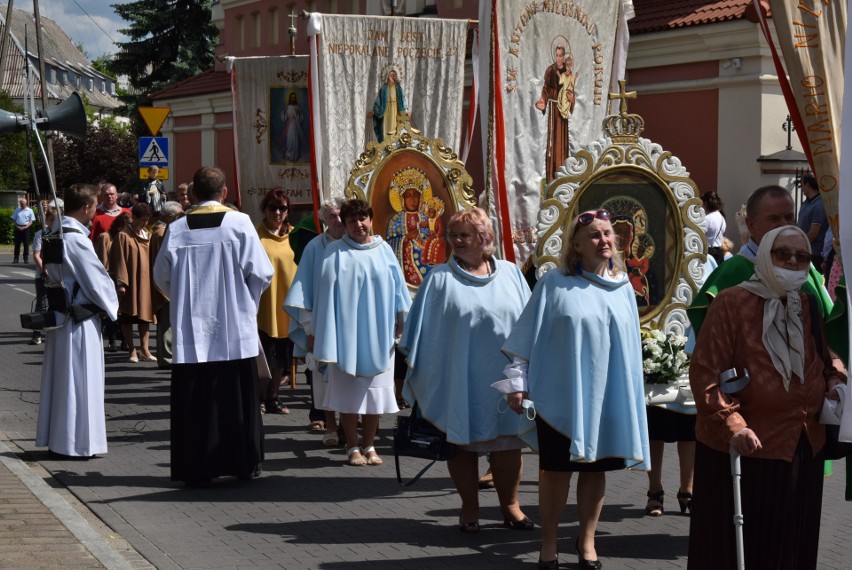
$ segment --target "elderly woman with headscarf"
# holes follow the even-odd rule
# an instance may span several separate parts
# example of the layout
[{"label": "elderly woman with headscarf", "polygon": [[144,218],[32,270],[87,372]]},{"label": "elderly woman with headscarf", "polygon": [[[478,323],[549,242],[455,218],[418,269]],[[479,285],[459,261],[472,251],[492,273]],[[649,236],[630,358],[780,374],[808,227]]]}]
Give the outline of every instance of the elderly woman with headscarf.
[{"label": "elderly woman with headscarf", "polygon": [[737,286],[722,291],[710,306],[691,358],[690,379],[698,410],[696,429],[697,443],[694,494],[689,546],[689,568],[734,568],[736,560],[730,454],[731,448],[741,455],[741,476],[745,563],[749,568],[815,568],[817,563],[823,480],[823,447],[826,433],[818,418],[826,396],[836,398],[835,386],[846,379],[830,365],[821,319],[814,300],[800,290],[806,280],[811,258],[808,236],[795,226],[784,226],[766,233],[759,244],[753,277]]},{"label": "elderly woman with headscarf", "polygon": [[432,269],[419,289],[406,324],[400,344],[409,366],[404,387],[406,401],[416,403],[422,416],[448,435],[447,440],[459,446],[456,455],[447,461],[449,472],[462,500],[459,528],[462,532],[479,532],[478,454],[488,453],[505,528],[530,531],[534,525],[521,511],[517,496],[522,470],[521,449],[526,445],[516,436],[521,427],[518,415],[507,412],[508,405],[490,385],[500,375],[506,360],[499,351],[530,296],[529,288],[517,265],[494,258],[494,235],[491,223],[482,209],[454,213],[449,222],[446,236],[454,252],[449,261]]},{"label": "elderly woman with headscarf", "polygon": [[497,389],[508,394],[508,405],[518,413],[524,412],[525,400],[532,401],[537,412],[534,429],[521,435],[540,455],[539,504],[542,534],[539,568],[559,568],[557,545],[558,525],[565,506],[573,473],[578,472],[577,492],[579,531],[575,546],[581,568],[602,568],[595,546],[595,532],[605,497],[605,472],[627,468],[647,471],[650,465],[645,405],[639,318],[635,296],[619,253],[609,211],[586,211],[569,221],[563,234],[564,246],[561,268],[549,271],[537,284],[530,299],[502,350],[514,361],[505,369],[506,379],[494,384]]}]

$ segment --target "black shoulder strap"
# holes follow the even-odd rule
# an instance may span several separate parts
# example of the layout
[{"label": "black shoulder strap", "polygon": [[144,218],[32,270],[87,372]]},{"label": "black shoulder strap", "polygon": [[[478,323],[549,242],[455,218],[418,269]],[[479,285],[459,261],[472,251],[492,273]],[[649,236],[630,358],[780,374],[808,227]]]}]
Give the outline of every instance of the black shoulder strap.
[{"label": "black shoulder strap", "polygon": [[417,481],[435,464],[437,460],[433,460],[429,463],[423,468],[407,483],[403,483],[400,467],[399,456],[395,448],[394,454],[397,478],[398,482],[401,486],[407,487],[413,485]]}]

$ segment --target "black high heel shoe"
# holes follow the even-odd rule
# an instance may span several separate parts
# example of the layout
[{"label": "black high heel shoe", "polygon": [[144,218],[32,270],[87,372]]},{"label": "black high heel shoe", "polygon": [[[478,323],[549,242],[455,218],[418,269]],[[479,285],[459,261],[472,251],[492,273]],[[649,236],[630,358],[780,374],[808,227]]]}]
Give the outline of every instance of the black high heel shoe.
[{"label": "black high heel shoe", "polygon": [[579,539],[576,539],[575,546],[579,560],[579,566],[581,569],[596,570],[600,570],[602,567],[602,563],[598,560],[589,560],[585,559],[580,551],[579,543]]},{"label": "black high heel shoe", "polygon": [[692,502],[692,492],[679,491],[677,494],[677,498],[680,508],[681,514],[687,514],[687,510],[691,514]]},{"label": "black high heel shoe", "polygon": [[559,565],[558,552],[557,557],[553,560],[548,561],[544,561],[539,558],[537,568],[540,570],[554,570],[558,569]]},{"label": "black high heel shoe", "polygon": [[658,517],[664,515],[664,490],[654,492],[648,491],[647,493],[648,501],[645,508],[645,515],[653,517]]},{"label": "black high heel shoe", "polygon": [[504,518],[503,526],[510,529],[527,531],[535,528],[533,521],[526,516],[519,520],[515,520],[511,514],[509,514],[508,510],[501,507],[501,512]]}]

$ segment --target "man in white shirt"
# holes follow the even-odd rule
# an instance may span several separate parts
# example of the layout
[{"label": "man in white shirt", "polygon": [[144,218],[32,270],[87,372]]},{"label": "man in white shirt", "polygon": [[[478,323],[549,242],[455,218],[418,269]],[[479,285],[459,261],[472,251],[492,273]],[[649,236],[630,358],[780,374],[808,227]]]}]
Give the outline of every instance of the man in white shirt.
[{"label": "man in white shirt", "polygon": [[260,297],[271,281],[273,269],[249,217],[223,205],[227,192],[224,173],[218,167],[204,166],[196,172],[193,181],[199,205],[186,216],[170,224],[152,270],[155,283],[170,300],[170,315],[173,333],[173,355],[171,397],[171,480],[184,482],[189,486],[208,486],[214,477],[233,476],[248,480],[259,474],[263,455],[262,421],[259,406],[257,368],[258,343],[256,318]]},{"label": "man in white shirt", "polygon": [[28,207],[28,203],[26,198],[19,199],[19,207],[15,209],[11,217],[13,219],[15,227],[14,232],[14,250],[13,263],[19,263],[19,256],[21,244],[23,244],[23,262],[28,264],[29,250],[29,231],[36,218],[32,209]]}]

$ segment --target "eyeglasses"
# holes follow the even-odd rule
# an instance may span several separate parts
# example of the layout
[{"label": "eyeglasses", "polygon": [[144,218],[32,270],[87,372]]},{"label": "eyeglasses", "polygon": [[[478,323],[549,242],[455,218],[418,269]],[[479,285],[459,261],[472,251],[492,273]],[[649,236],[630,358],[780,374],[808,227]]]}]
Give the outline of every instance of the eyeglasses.
[{"label": "eyeglasses", "polygon": [[270,205],[266,208],[270,211],[280,212],[284,212],[288,211],[288,206],[284,205]]},{"label": "eyeglasses", "polygon": [[785,249],[772,249],[770,252],[774,262],[779,263],[785,263],[790,260],[791,260],[798,266],[808,265],[811,260],[811,254],[804,251],[793,251]]},{"label": "eyeglasses", "polygon": [[596,219],[598,219],[606,221],[610,221],[611,215],[609,211],[605,209],[600,209],[594,212],[587,212],[579,215],[578,217],[577,224],[585,226],[590,224]]}]

